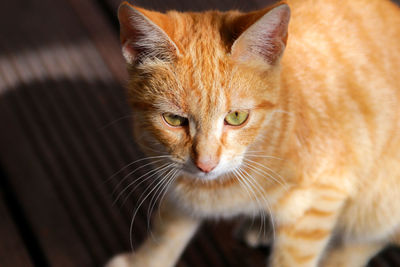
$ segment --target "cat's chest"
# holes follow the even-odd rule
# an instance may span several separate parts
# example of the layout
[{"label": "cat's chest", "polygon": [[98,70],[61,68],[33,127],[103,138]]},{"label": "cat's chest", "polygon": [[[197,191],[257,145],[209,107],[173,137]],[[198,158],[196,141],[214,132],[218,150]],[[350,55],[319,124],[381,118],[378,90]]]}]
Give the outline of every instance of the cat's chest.
[{"label": "cat's chest", "polygon": [[203,217],[220,217],[227,218],[239,215],[253,215],[258,214],[261,210],[265,210],[265,206],[269,204],[265,198],[258,195],[256,199],[256,193],[244,189],[236,185],[227,187],[213,188],[199,188],[195,189],[177,184],[171,191],[171,196],[176,204],[193,214]]}]

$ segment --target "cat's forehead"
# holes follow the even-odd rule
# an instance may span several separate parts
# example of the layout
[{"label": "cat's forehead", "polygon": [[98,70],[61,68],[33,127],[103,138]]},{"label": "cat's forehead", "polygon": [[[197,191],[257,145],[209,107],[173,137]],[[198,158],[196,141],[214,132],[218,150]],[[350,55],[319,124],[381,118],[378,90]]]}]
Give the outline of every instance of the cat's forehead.
[{"label": "cat's forehead", "polygon": [[227,12],[214,11],[200,12],[187,12],[183,13],[171,11],[166,14],[171,23],[172,28],[166,30],[167,33],[176,44],[180,50],[188,51],[196,47],[200,44],[203,45],[212,44],[216,47],[222,45],[229,45],[228,37],[229,19],[232,16],[236,15],[238,12],[233,11]]},{"label": "cat's forehead", "polygon": [[[196,53],[188,53],[184,55],[176,61],[176,67],[178,79],[182,85],[191,96],[191,97],[208,98],[210,102],[212,102],[222,98],[228,98],[227,90],[230,84],[232,73],[226,56],[215,48],[211,49],[204,48],[200,45],[192,50],[196,49]],[[213,54],[210,50],[215,50]]]},{"label": "cat's forehead", "polygon": [[209,55],[198,60],[187,57],[176,62],[176,78],[181,89],[179,90],[181,107],[183,112],[201,117],[219,116],[233,109],[250,109],[254,106],[256,102],[251,92],[249,83],[243,83],[244,77],[239,74],[239,70],[230,64],[229,59],[225,59],[226,55],[214,56]]},{"label": "cat's forehead", "polygon": [[220,29],[222,22],[220,13],[216,12],[208,12],[204,13],[189,13],[183,14],[181,13],[171,14],[178,24],[173,39],[177,44],[179,50],[179,55],[174,63],[175,65],[176,76],[185,93],[185,97],[182,100],[187,112],[211,114],[225,109],[229,104],[231,98],[228,91],[231,72],[231,67],[229,63],[229,55],[221,36]]}]

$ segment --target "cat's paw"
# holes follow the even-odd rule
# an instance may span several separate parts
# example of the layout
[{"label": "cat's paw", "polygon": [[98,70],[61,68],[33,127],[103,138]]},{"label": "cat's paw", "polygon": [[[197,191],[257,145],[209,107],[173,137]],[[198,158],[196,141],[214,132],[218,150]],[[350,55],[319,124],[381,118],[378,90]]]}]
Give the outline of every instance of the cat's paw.
[{"label": "cat's paw", "polygon": [[323,259],[322,258],[320,265],[324,267],[339,267],[337,266],[344,267],[359,267],[366,266],[365,264],[359,265],[352,264],[347,258],[341,258],[337,257],[333,256],[335,257],[331,257]]},{"label": "cat's paw", "polygon": [[[131,253],[123,253],[125,254],[120,254],[112,258],[105,266],[106,267],[134,267],[134,255]],[[139,267],[141,266],[136,266]]]},{"label": "cat's paw", "polygon": [[269,223],[263,224],[258,221],[245,220],[236,228],[235,235],[239,240],[243,242],[250,247],[256,248],[259,247],[266,247],[271,245],[273,240],[273,234]]}]

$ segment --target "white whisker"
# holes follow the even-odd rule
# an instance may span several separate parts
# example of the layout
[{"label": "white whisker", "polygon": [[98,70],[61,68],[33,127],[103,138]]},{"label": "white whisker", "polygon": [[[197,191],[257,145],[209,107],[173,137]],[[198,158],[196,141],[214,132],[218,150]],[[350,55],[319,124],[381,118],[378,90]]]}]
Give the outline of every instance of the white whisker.
[{"label": "white whisker", "polygon": [[121,179],[115,187],[111,194],[113,194],[117,191],[121,184],[128,178],[137,171],[146,167],[147,166],[160,162],[165,160],[167,159],[160,159],[158,160],[157,160],[150,162],[138,167],[132,171],[130,172]]},{"label": "white whisker", "polygon": [[[135,209],[131,222],[130,227],[130,244],[133,251],[133,240],[132,238],[133,224],[138,211],[142,205],[148,197],[153,191],[157,189],[164,180],[162,179],[160,179],[160,180],[147,194],[140,202],[140,200],[142,197],[153,184],[156,180],[153,181],[146,189],[139,198],[140,203],[139,203]],[[172,163],[167,167],[170,167],[174,164]]]},{"label": "white whisker", "polygon": [[151,215],[154,207],[157,202],[158,197],[160,196],[162,192],[166,185],[169,181],[170,176],[174,170],[172,166],[171,169],[168,170],[164,172],[157,177],[157,179],[161,178],[159,183],[156,186],[157,188],[153,194],[149,202],[147,213],[147,229],[150,235],[150,236],[154,237],[151,231],[150,224]]},{"label": "white whisker", "polygon": [[[163,191],[161,190],[163,187],[163,186],[156,190],[154,194],[150,200],[149,208],[147,213],[147,217],[149,218],[151,214],[158,199]],[[167,171],[165,175],[163,175],[162,179],[165,181],[165,185],[169,182],[169,178],[172,177],[173,173],[176,170],[172,168],[171,169]],[[150,224],[148,220],[148,228]],[[163,184],[164,186],[164,183]]]},{"label": "white whisker", "polygon": [[165,196],[169,189],[169,188],[176,179],[177,176],[179,175],[180,169],[176,169],[172,176],[172,177],[167,185],[161,198],[160,199],[159,205],[160,207]]},{"label": "white whisker", "polygon": [[[243,168],[243,172],[245,172],[252,181],[256,184],[258,189],[262,190],[262,192],[259,191],[260,194],[261,192],[262,197],[265,202],[268,209],[270,215],[270,219],[273,233],[273,242],[275,239],[275,225],[272,212],[271,205],[266,196],[267,196],[267,194],[264,189],[264,188],[260,186],[256,179],[252,176],[245,170]],[[265,221],[265,216],[264,219],[264,236],[265,234],[265,228],[266,230]]]},{"label": "white whisker", "polygon": [[148,180],[155,175],[156,175],[167,168],[174,163],[167,163],[165,164],[160,166],[154,169],[153,169],[137,178],[123,189],[118,195],[114,202],[114,204],[115,204],[125,191],[143,177],[152,173],[152,174],[141,181],[130,191],[128,195],[123,202],[122,206],[123,205],[129,197],[130,194],[134,191],[143,183]]},{"label": "white whisker", "polygon": [[245,156],[253,157],[266,158],[280,160],[284,160],[282,159],[277,157],[264,155],[255,154],[247,153],[246,151]]},{"label": "white whisker", "polygon": [[[282,186],[283,186],[286,191],[288,190],[288,187],[286,182],[284,178],[280,175],[271,169],[264,165],[255,161],[248,159],[244,159],[243,164],[247,166],[252,169],[252,170],[258,172],[260,175],[260,172],[266,175]],[[267,170],[271,172],[277,176],[278,177],[275,177],[271,174],[265,171]],[[267,169],[265,170],[261,169],[261,167]]]},{"label": "white whisker", "polygon": [[109,177],[106,181],[107,182],[123,171],[131,166],[136,163],[141,161],[159,158],[170,158],[170,156],[168,155],[163,155],[159,156],[154,156],[142,158],[134,161],[128,164],[123,167],[118,171]]},{"label": "white whisker", "polygon": [[114,124],[120,121],[125,119],[132,118],[133,116],[131,113],[130,115],[126,115],[116,119],[99,128],[99,130],[104,130],[104,129],[109,127]]},{"label": "white whisker", "polygon": [[241,175],[242,179],[248,184],[251,191],[252,191],[256,201],[259,208],[260,214],[261,224],[260,229],[258,235],[260,235],[264,225],[264,230],[265,228],[265,218],[264,209],[255,192],[254,193],[254,189],[256,189],[259,195],[260,193],[260,192],[257,187],[254,186],[254,185],[243,172],[244,170],[243,171],[240,167],[238,170]]}]

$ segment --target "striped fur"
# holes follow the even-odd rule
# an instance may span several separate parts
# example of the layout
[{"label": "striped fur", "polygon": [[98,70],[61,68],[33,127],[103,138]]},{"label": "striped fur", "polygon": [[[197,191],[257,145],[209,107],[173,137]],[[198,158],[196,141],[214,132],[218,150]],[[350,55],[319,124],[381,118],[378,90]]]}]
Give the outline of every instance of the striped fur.
[{"label": "striped fur", "polygon": [[[145,32],[137,36],[122,33],[121,39],[124,45],[130,74],[129,96],[134,112],[136,138],[146,152],[154,156],[167,154],[180,170],[170,188],[166,203],[160,210],[167,215],[162,224],[155,224],[156,241],[149,239],[136,253],[118,257],[110,263],[110,267],[139,266],[154,267],[173,266],[202,219],[207,218],[228,218],[242,214],[253,216],[271,212],[275,233],[274,247],[270,261],[272,267],[310,266],[365,266],[369,259],[388,243],[399,243],[400,229],[400,65],[400,9],[387,0],[289,0],[291,18],[287,37],[284,27],[285,21],[278,23],[274,20],[287,18],[288,13],[277,13],[254,31],[252,25],[278,9],[283,3],[250,13],[212,11],[200,13],[182,13],[171,11],[165,14],[136,8],[133,15],[129,11],[132,7],[125,3],[120,8],[121,27],[140,27],[127,21],[124,16],[133,16],[132,21],[148,21],[157,27],[157,41],[162,43],[163,50],[145,51],[139,61],[135,56],[134,45],[141,38],[148,38]],[[237,109],[250,110],[250,117],[244,125],[236,128],[224,125],[223,119],[227,112]],[[165,111],[189,118],[189,126],[180,128],[170,128],[161,118]],[[218,162],[214,175],[197,173],[194,163],[201,157]],[[255,37],[264,30],[269,32],[271,46]],[[259,43],[256,49],[250,49],[255,42]]]}]

